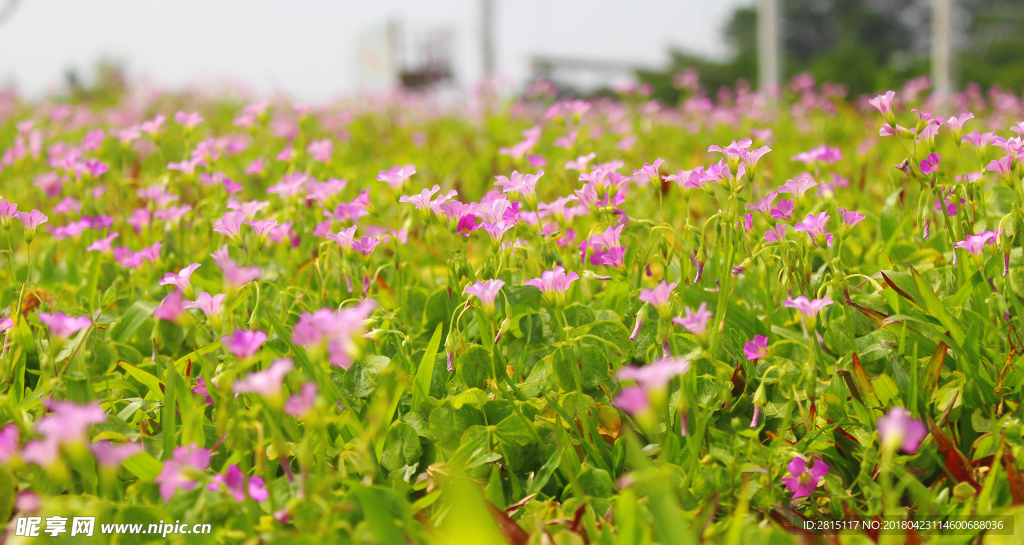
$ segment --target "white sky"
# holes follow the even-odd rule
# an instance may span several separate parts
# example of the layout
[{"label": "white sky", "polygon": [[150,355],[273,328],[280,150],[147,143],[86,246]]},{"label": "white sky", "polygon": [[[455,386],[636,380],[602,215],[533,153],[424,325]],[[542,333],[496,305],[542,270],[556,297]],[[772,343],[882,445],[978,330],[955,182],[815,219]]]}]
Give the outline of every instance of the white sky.
[{"label": "white sky", "polygon": [[[62,81],[65,70],[74,67],[85,75],[101,56],[125,62],[132,76],[143,76],[157,83],[175,86],[204,81],[238,80],[250,83],[259,91],[280,90],[304,100],[319,100],[358,89],[357,37],[393,18],[417,29],[441,24],[455,30],[456,75],[462,83],[477,81],[481,72],[479,0],[134,0],[21,0],[13,14],[0,28],[0,83],[16,83],[25,93],[40,93]],[[712,56],[725,55],[720,31],[735,8],[753,0],[495,0],[497,70],[521,84],[529,75],[529,56],[539,54],[621,61],[656,67],[665,64],[670,46]]]}]

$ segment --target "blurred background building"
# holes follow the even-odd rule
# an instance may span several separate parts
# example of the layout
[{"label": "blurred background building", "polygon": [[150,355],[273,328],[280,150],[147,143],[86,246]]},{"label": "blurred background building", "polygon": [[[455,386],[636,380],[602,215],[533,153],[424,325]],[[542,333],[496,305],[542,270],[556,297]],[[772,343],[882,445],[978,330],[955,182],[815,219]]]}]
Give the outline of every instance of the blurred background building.
[{"label": "blurred background building", "polygon": [[805,71],[818,80],[844,84],[852,95],[897,87],[915,76],[931,74],[937,87],[962,88],[968,81],[1020,90],[1024,85],[1024,0],[583,0],[333,0],[226,0],[214,2],[195,0],[136,2],[125,0],[0,0],[0,84],[14,84],[28,94],[40,94],[59,86],[86,89],[98,75],[143,77],[156,84],[180,87],[194,83],[227,82],[259,92],[274,91],[309,101],[366,90],[403,86],[410,89],[443,88],[466,91],[490,72],[521,91],[533,78],[544,77],[571,93],[605,92],[622,79],[650,83],[655,96],[672,102],[680,92],[676,75],[691,67],[709,92],[741,80],[771,88]]}]

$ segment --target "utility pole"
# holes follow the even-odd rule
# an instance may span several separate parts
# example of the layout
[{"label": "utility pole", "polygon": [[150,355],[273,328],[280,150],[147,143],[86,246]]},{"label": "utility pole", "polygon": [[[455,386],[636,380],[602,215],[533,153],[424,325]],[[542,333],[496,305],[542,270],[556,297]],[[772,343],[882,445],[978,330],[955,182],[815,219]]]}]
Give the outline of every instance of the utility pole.
[{"label": "utility pole", "polygon": [[781,24],[779,11],[778,0],[758,0],[757,25],[758,67],[758,77],[759,87],[762,93],[774,93],[780,89],[781,79]]},{"label": "utility pole", "polygon": [[953,0],[932,0],[932,32],[931,55],[933,88],[940,104],[945,104],[949,99],[953,91],[952,76],[952,39],[951,25],[952,19],[951,14]]},{"label": "utility pole", "polygon": [[481,0],[481,20],[483,76],[485,80],[495,69],[494,46],[493,36],[494,37],[493,13],[494,9],[494,0]]}]

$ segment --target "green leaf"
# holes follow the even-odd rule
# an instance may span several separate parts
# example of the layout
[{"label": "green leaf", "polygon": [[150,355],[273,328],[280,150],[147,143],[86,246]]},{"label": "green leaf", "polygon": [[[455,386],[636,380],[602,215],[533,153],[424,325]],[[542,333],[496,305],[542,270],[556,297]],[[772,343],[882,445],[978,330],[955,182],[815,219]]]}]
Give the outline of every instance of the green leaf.
[{"label": "green leaf", "polygon": [[559,446],[552,454],[545,463],[530,481],[528,484],[527,491],[528,494],[536,494],[540,492],[548,482],[560,465],[563,457],[564,450],[565,446]]},{"label": "green leaf", "polygon": [[458,357],[456,366],[458,375],[467,388],[482,388],[485,380],[492,372],[491,365],[491,355],[485,348],[479,345],[472,345]]},{"label": "green leaf", "polygon": [[152,481],[163,471],[162,463],[147,452],[141,451],[124,460],[122,467],[143,481],[148,482]]},{"label": "green leaf", "polygon": [[566,322],[570,327],[580,327],[595,322],[597,318],[594,310],[579,303],[574,303],[565,308],[564,311]]},{"label": "green leaf", "polygon": [[429,419],[430,430],[439,441],[443,443],[454,444],[458,442],[465,430],[474,425],[482,425],[484,421],[481,413],[469,405],[465,405],[457,409],[446,403],[435,408],[430,412]]},{"label": "green leaf", "polygon": [[118,343],[127,343],[142,324],[147,319],[151,316],[156,307],[155,303],[144,301],[135,301],[125,312],[120,319],[108,332],[109,338]]},{"label": "green leaf", "polygon": [[412,466],[417,464],[422,454],[420,439],[414,428],[407,424],[400,422],[395,422],[389,429],[385,438],[380,460],[381,465],[393,473],[404,466]]},{"label": "green leaf", "polygon": [[432,337],[428,344],[416,373],[413,392],[413,408],[420,411],[430,391],[432,379],[434,371],[435,358],[440,347],[443,328],[443,323],[439,323],[436,328]]},{"label": "green leaf", "polygon": [[936,295],[916,270],[912,268],[912,272],[925,306],[931,316],[939,320],[942,324],[949,332],[958,347],[963,347],[966,340],[966,335],[964,331],[948,312]]},{"label": "green leaf", "polygon": [[608,472],[602,469],[590,467],[586,467],[579,473],[578,478],[583,492],[589,496],[601,498],[608,498],[613,496],[615,490],[613,482]]}]

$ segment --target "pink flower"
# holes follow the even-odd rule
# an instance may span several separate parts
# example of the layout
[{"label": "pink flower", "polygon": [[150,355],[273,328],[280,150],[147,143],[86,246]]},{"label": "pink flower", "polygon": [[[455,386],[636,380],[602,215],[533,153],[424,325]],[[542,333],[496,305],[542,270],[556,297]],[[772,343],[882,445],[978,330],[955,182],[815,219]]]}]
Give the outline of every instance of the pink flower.
[{"label": "pink flower", "polygon": [[738,161],[742,160],[744,152],[748,150],[752,144],[752,139],[743,139],[738,142],[734,141],[725,148],[715,145],[713,145],[708,148],[708,152],[718,152],[725,156],[726,160],[735,165]]},{"label": "pink flower", "polygon": [[245,378],[234,383],[233,390],[237,393],[256,393],[268,398],[273,397],[279,393],[283,385],[284,376],[293,369],[293,362],[286,357],[275,361],[265,370],[255,372],[250,374]]},{"label": "pink flower", "polygon": [[633,171],[634,180],[639,184],[645,185],[648,183],[656,183],[661,181],[659,170],[661,165],[665,161],[660,157],[652,163],[646,163],[639,169]]},{"label": "pink flower", "polygon": [[364,333],[364,323],[375,307],[375,302],[371,299],[366,299],[354,307],[337,310],[324,308],[312,313],[302,313],[294,328],[292,338],[293,342],[304,347],[326,344],[330,364],[347,369],[351,366],[353,356],[357,350],[356,339]]},{"label": "pink flower", "polygon": [[892,102],[896,93],[890,89],[883,95],[879,95],[868,101],[869,104],[880,112],[885,120],[891,124],[894,124],[895,118],[892,107]]},{"label": "pink flower", "polygon": [[384,171],[380,171],[376,178],[379,181],[383,181],[389,185],[394,191],[400,191],[404,186],[406,182],[412,175],[416,173],[416,167],[412,164],[408,164],[401,166],[396,166]]},{"label": "pink flower", "polygon": [[91,244],[85,249],[88,251],[98,251],[104,253],[110,253],[112,250],[112,244],[114,240],[120,236],[116,231],[105,237],[97,240]]},{"label": "pink flower", "polygon": [[575,161],[571,160],[566,162],[564,166],[565,170],[575,170],[579,172],[583,172],[587,170],[589,162],[596,157],[596,153],[592,152],[591,153],[583,156],[578,156]]},{"label": "pink flower", "polygon": [[423,189],[420,194],[409,196],[402,196],[399,198],[399,202],[412,204],[419,210],[424,212],[428,211],[434,194],[440,191],[440,186],[435,184],[431,189]]},{"label": "pink flower", "polygon": [[782,199],[771,211],[771,217],[775,219],[787,221],[786,220],[792,219],[795,206],[794,207],[795,199]]},{"label": "pink flower", "polygon": [[707,304],[703,301],[695,312],[689,307],[685,307],[685,317],[672,317],[672,323],[682,327],[692,334],[700,336],[706,333],[708,323],[714,315],[707,308]]},{"label": "pink flower", "polygon": [[9,423],[0,430],[0,462],[5,464],[18,453],[19,430],[14,423]]},{"label": "pink flower", "polygon": [[259,157],[250,163],[245,169],[244,173],[248,175],[259,175],[263,174],[264,170],[264,157]]},{"label": "pink flower", "polygon": [[259,239],[262,240],[266,239],[270,232],[279,225],[277,221],[273,220],[262,220],[256,221],[244,220],[243,223],[253,229],[254,232]]},{"label": "pink flower", "polygon": [[778,196],[778,192],[773,191],[757,201],[756,203],[749,203],[744,206],[745,210],[753,210],[765,215],[769,215],[774,203],[775,198]]},{"label": "pink flower", "polygon": [[197,385],[193,388],[193,392],[196,394],[204,397],[204,402],[211,406],[215,405],[209,393],[209,386],[204,378],[200,377],[196,379]]},{"label": "pink flower", "polygon": [[92,444],[91,447],[98,464],[102,466],[111,467],[119,467],[124,460],[144,450],[141,444],[133,442],[129,442],[117,444],[104,440]]},{"label": "pink flower", "polygon": [[351,228],[343,229],[336,234],[332,233],[329,233],[324,237],[335,242],[340,246],[343,251],[350,250],[353,248],[357,226],[352,226]]},{"label": "pink flower", "polygon": [[980,255],[983,249],[986,244],[994,244],[997,237],[996,233],[990,231],[980,233],[976,235],[967,235],[964,241],[955,242],[955,247],[962,249],[973,255]]},{"label": "pink flower", "polygon": [[856,225],[866,217],[866,216],[857,212],[840,208],[837,208],[838,213],[839,212],[845,226],[852,227]]},{"label": "pink flower", "polygon": [[284,404],[284,409],[285,413],[298,418],[303,416],[309,412],[314,406],[317,389],[316,383],[310,382],[303,384],[300,390],[300,394],[291,396]]},{"label": "pink flower", "polygon": [[785,307],[792,308],[800,311],[803,316],[810,318],[815,317],[822,309],[834,303],[830,298],[826,297],[819,299],[809,300],[805,295],[801,295],[793,299],[789,299],[783,303]]},{"label": "pink flower", "polygon": [[2,318],[0,321],[0,332],[6,331],[13,328],[14,323],[12,319],[8,318]]},{"label": "pink flower", "polygon": [[306,150],[315,160],[324,163],[329,162],[334,149],[334,145],[333,142],[327,139],[313,140],[307,147]]},{"label": "pink flower", "polygon": [[809,235],[816,246],[820,247],[831,246],[832,234],[827,232],[826,222],[831,217],[824,211],[815,216],[814,214],[810,214],[801,222],[795,223],[794,230],[798,232],[805,232]]},{"label": "pink flower", "polygon": [[241,212],[226,212],[223,217],[213,222],[213,231],[224,235],[230,238],[235,239],[239,236],[242,223],[245,219],[245,215]]},{"label": "pink flower", "polygon": [[494,311],[496,297],[505,283],[499,279],[492,279],[494,280],[480,281],[471,285],[467,285],[464,290],[465,294],[477,297],[485,310],[490,313]]},{"label": "pink flower", "polygon": [[162,473],[156,477],[155,482],[159,484],[159,491],[165,502],[169,501],[178,489],[189,491],[194,489],[199,484],[196,478],[198,473],[206,470],[209,466],[211,458],[211,451],[199,448],[194,444],[175,448],[173,454],[173,459],[164,461]]},{"label": "pink flower", "polygon": [[48,221],[48,217],[39,211],[34,209],[30,213],[20,212],[17,215],[17,219],[23,223],[26,232],[26,236],[29,238],[34,234],[38,226]]},{"label": "pink flower", "polygon": [[955,139],[959,142],[962,138],[963,125],[969,120],[975,117],[972,113],[965,113],[957,117],[954,116],[945,121],[940,118],[940,122],[949,128]]},{"label": "pink flower", "polygon": [[183,126],[187,129],[192,129],[204,121],[202,117],[198,112],[193,112],[177,111],[173,118],[176,123]]},{"label": "pink flower", "polygon": [[893,449],[898,448],[907,454],[915,454],[918,450],[922,441],[927,435],[927,429],[922,421],[914,418],[902,407],[893,407],[886,416],[877,418],[877,428],[882,439],[883,445]]},{"label": "pink flower", "polygon": [[10,227],[12,220],[18,218],[18,210],[17,212],[18,205],[14,203],[0,199],[0,223],[5,229]]},{"label": "pink flower", "polygon": [[184,311],[183,300],[183,295],[181,291],[175,290],[165,298],[154,311],[153,315],[156,319],[173,322],[177,320]]},{"label": "pink flower", "polygon": [[766,231],[764,239],[768,242],[778,242],[786,240],[786,233],[788,225],[784,223],[778,223],[771,230]]},{"label": "pink flower", "polygon": [[780,479],[793,495],[793,499],[804,497],[809,497],[817,488],[821,480],[829,471],[829,466],[825,463],[819,460],[815,460],[813,465],[809,470],[803,457],[797,456],[792,460],[788,466],[789,472],[793,477]]},{"label": "pink flower", "polygon": [[660,315],[667,317],[670,311],[670,299],[674,289],[678,285],[674,282],[670,283],[663,281],[652,290],[643,289],[640,293],[638,299],[642,302],[648,303],[657,309]]},{"label": "pink flower", "polygon": [[535,278],[525,281],[524,285],[535,287],[540,290],[543,296],[550,301],[559,302],[564,301],[564,295],[568,290],[573,282],[579,279],[579,275],[574,272],[566,274],[563,267],[559,266],[552,270],[543,272],[541,278]]},{"label": "pink flower", "polygon": [[212,296],[207,292],[203,291],[195,301],[185,301],[182,306],[184,309],[197,309],[203,312],[209,318],[218,317],[221,312],[223,303],[226,298],[226,294],[219,294]]},{"label": "pink flower", "polygon": [[223,475],[219,474],[213,475],[207,490],[216,491],[222,488],[238,502],[245,501],[247,492],[249,497],[258,502],[264,501],[269,498],[269,493],[266,488],[264,480],[258,476],[249,477],[247,486],[245,475],[236,464],[231,464]]},{"label": "pink flower", "polygon": [[940,170],[941,154],[930,153],[925,159],[921,161],[920,166],[922,172],[926,175],[934,173]]},{"label": "pink flower", "polygon": [[647,410],[650,406],[650,401],[647,393],[641,386],[630,386],[622,388],[613,401],[613,405],[625,412],[636,415]]},{"label": "pink flower", "polygon": [[92,325],[92,321],[87,316],[68,316],[58,311],[52,314],[41,312],[38,315],[39,321],[48,327],[53,336],[66,339],[83,329]]},{"label": "pink flower", "polygon": [[539,179],[545,174],[542,169],[535,174],[520,173],[513,171],[511,177],[497,176],[495,184],[502,187],[504,193],[521,195],[529,201],[532,201],[536,196],[536,185]]},{"label": "pink flower", "polygon": [[51,412],[36,423],[35,431],[44,437],[40,439],[34,439],[25,444],[22,454],[23,460],[47,467],[57,459],[60,445],[85,441],[89,428],[93,425],[105,423],[108,415],[95,402],[82,405],[71,402],[48,399],[44,401],[44,405]]},{"label": "pink flower", "polygon": [[789,180],[783,185],[778,188],[778,193],[787,193],[792,195],[797,198],[801,198],[805,195],[806,191],[813,187],[817,186],[817,183],[814,181],[809,173],[802,173],[794,179]]},{"label": "pink flower", "polygon": [[191,292],[191,285],[190,278],[194,271],[202,265],[198,263],[193,263],[176,273],[166,273],[162,279],[158,281],[158,285],[174,285],[183,292]]},{"label": "pink flower", "polygon": [[769,338],[761,335],[755,335],[753,340],[746,342],[744,346],[744,353],[747,360],[757,360],[766,356]]},{"label": "pink flower", "polygon": [[986,168],[987,171],[994,172],[1005,178],[1009,178],[1010,174],[1011,174],[1015,157],[1011,155],[1007,155],[999,159],[990,161]]},{"label": "pink flower", "polygon": [[240,359],[245,359],[253,357],[256,353],[267,340],[268,338],[267,334],[258,330],[236,330],[232,335],[222,337],[222,343],[227,349],[227,350]]},{"label": "pink flower", "polygon": [[664,358],[644,366],[624,366],[616,372],[616,378],[621,381],[630,380],[634,381],[646,391],[656,390],[666,388],[673,377],[686,373],[690,368],[691,364],[689,360],[681,358]]}]

